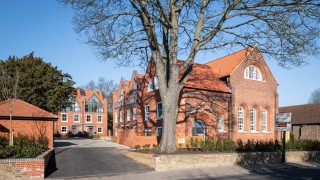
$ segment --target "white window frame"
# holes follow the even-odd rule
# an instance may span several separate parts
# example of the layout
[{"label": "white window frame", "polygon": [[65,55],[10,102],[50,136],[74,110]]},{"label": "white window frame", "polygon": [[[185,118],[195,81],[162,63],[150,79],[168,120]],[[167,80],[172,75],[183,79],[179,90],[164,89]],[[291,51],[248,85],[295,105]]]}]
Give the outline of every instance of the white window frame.
[{"label": "white window frame", "polygon": [[[85,118],[86,116],[86,123],[92,123],[92,115],[90,114],[86,114]],[[88,117],[90,117],[90,121],[88,121]]]},{"label": "white window frame", "polygon": [[218,120],[218,131],[220,132],[224,132],[224,118],[223,117],[219,117]]},{"label": "white window frame", "polygon": [[[68,133],[68,126],[61,126],[61,133],[65,134]],[[67,129],[66,130],[64,133],[63,128]]]},{"label": "white window frame", "polygon": [[[61,116],[61,122],[68,122],[68,114],[66,113],[62,113]],[[63,115],[65,115],[65,121],[63,116]]]},{"label": "white window frame", "polygon": [[129,108],[127,111],[127,121],[128,121],[132,120],[130,118],[131,114],[131,110]]},{"label": "white window frame", "polygon": [[[102,134],[103,132],[103,128],[101,127],[97,127],[97,133]],[[101,129],[101,132],[99,132],[99,129]]]},{"label": "white window frame", "polygon": [[115,128],[114,132],[114,136],[117,136],[118,134],[118,128]]},{"label": "white window frame", "polygon": [[[151,128],[146,127],[144,130],[144,136],[152,136],[151,135]],[[149,134],[150,135],[148,135],[148,134]]]},{"label": "white window frame", "polygon": [[[156,136],[161,137],[162,135],[162,128],[163,130],[162,125],[161,127],[157,127],[156,130]],[[159,130],[160,130],[160,131],[159,132]],[[161,132],[161,133],[160,134],[160,132]]]},{"label": "white window frame", "polygon": [[137,120],[137,108],[133,108],[133,120]]},{"label": "white window frame", "polygon": [[118,123],[118,112],[114,113],[115,116],[114,121],[116,123]]},{"label": "white window frame", "polygon": [[[73,122],[78,122],[80,121],[80,115],[78,114],[74,114],[73,117]],[[79,120],[76,121],[76,115],[78,118],[77,119]]]},{"label": "white window frame", "polygon": [[155,76],[154,79],[154,88],[155,90],[159,89],[159,85],[158,76]]},{"label": "white window frame", "polygon": [[267,128],[268,116],[268,111],[265,109],[264,109],[261,111],[262,115],[262,130],[263,132],[267,132]]},{"label": "white window frame", "polygon": [[[103,122],[103,116],[101,115],[97,115],[97,123],[104,123]],[[101,121],[99,122],[99,116],[100,118]]]},{"label": "white window frame", "polygon": [[148,92],[150,92],[154,90],[153,87],[153,85],[154,87],[153,82],[151,77],[148,84],[148,90],[147,88]]},{"label": "white window frame", "polygon": [[238,131],[244,131],[244,108],[243,107],[239,107],[238,110]]},{"label": "white window frame", "polygon": [[[156,116],[157,114],[157,120],[162,118],[162,102],[157,102],[157,107],[156,114],[157,112]],[[161,109],[160,111],[159,106],[161,103]],[[161,116],[160,114],[161,111]]]},{"label": "white window frame", "polygon": [[119,119],[120,117],[120,122],[123,122],[123,113],[124,112],[120,111],[120,115]]},{"label": "white window frame", "polygon": [[253,80],[262,81],[263,81],[262,76],[262,74],[260,70],[257,66],[253,65],[249,65],[248,68],[247,66],[244,72],[244,78]]},{"label": "white window frame", "polygon": [[257,112],[255,108],[252,108],[250,111],[250,131],[256,131],[256,114],[257,116],[256,112]]},{"label": "white window frame", "polygon": [[145,105],[145,121],[150,121],[150,105]]}]

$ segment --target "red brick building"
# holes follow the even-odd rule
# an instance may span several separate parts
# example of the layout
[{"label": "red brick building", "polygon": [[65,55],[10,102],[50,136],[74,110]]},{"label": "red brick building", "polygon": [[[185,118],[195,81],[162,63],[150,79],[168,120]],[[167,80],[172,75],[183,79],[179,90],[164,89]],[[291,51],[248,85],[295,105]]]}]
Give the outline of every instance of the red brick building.
[{"label": "red brick building", "polygon": [[[278,106],[278,102],[277,83],[258,48],[248,48],[209,62],[205,64],[194,64],[189,78],[181,92],[179,111],[177,119],[176,134],[178,144],[184,144],[188,138],[193,137],[228,138],[235,140],[240,139],[244,140],[251,139],[271,140],[277,137],[274,130],[274,121]],[[158,88],[157,74],[154,62],[151,61],[145,74],[140,74],[134,72],[130,81],[122,79],[118,89],[113,93],[114,107],[114,133],[120,143],[132,146],[136,145],[157,144],[162,134],[162,106]]]},{"label": "red brick building", "polygon": [[14,136],[18,135],[19,133],[25,135],[33,136],[36,138],[41,137],[47,137],[49,141],[48,147],[51,148],[53,147],[53,137],[54,121],[58,120],[57,116],[44,110],[37,107],[19,99],[9,100],[0,103],[0,134],[9,134],[10,128],[10,112],[9,108],[12,101],[12,128],[14,132]]},{"label": "red brick building", "polygon": [[75,94],[71,95],[69,101],[70,105],[57,114],[59,118],[55,125],[55,133],[59,133],[62,136],[67,136],[68,134],[77,135],[87,133],[90,137],[95,136],[107,136],[108,129],[107,128],[107,100],[100,91],[86,90],[78,88]]}]

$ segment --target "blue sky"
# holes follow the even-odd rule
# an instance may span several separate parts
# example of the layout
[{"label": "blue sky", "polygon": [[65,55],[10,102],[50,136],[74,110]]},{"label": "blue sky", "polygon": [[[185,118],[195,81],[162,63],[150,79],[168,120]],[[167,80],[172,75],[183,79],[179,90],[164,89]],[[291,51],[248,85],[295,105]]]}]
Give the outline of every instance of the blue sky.
[{"label": "blue sky", "polygon": [[[96,57],[92,48],[81,42],[81,38],[73,29],[72,19],[73,11],[69,8],[65,7],[54,0],[30,0],[26,1],[20,0],[11,0],[9,1],[0,1],[0,59],[5,60],[11,55],[21,57],[28,54],[33,51],[37,57],[42,57],[44,61],[49,62],[56,66],[65,73],[71,74],[77,86],[81,86],[92,80],[97,81],[99,76],[114,80],[117,84],[122,76],[129,80],[134,69],[140,70],[138,67],[130,67],[116,68],[113,61],[101,62]],[[279,85],[278,90],[279,96],[279,106],[287,106],[307,103],[309,97],[313,90],[320,88],[320,57],[311,57],[309,60],[309,65],[302,67],[296,67],[289,70],[278,67],[275,61],[266,59]],[[197,55],[196,62],[203,63],[227,54],[227,52],[220,52],[217,54],[209,54],[211,53]]]}]

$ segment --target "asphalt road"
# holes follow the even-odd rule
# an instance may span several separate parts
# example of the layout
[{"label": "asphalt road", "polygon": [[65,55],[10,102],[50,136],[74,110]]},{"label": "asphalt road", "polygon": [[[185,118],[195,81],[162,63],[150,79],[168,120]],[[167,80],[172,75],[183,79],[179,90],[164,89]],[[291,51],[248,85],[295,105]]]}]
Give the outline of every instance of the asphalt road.
[{"label": "asphalt road", "polygon": [[121,175],[130,173],[137,174],[135,173],[149,172],[153,170],[148,167],[138,163],[131,159],[125,156],[120,153],[121,149],[125,149],[126,147],[107,141],[100,140],[80,139],[58,139],[55,143],[57,147],[55,150],[55,159],[51,159],[49,166],[49,170],[46,174],[48,179],[73,179],[95,177],[99,176],[108,177],[117,175]]}]

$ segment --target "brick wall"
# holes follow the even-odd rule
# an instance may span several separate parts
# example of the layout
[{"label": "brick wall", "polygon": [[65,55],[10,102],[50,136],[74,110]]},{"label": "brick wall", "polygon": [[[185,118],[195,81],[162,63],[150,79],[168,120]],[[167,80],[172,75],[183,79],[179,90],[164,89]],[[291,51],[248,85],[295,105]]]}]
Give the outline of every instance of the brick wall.
[{"label": "brick wall", "polygon": [[[14,136],[18,135],[19,133],[22,134],[26,135],[33,136],[36,138],[41,137],[39,136],[44,136],[48,138],[49,142],[48,146],[51,148],[53,147],[53,121],[30,120],[13,120],[12,123],[13,124]],[[1,127],[0,130],[0,134],[9,134],[10,125],[10,121],[8,120],[1,120],[0,118],[0,123]]]},{"label": "brick wall", "polygon": [[295,137],[295,139],[305,139],[316,140],[320,140],[320,125],[293,125],[293,133]]}]

